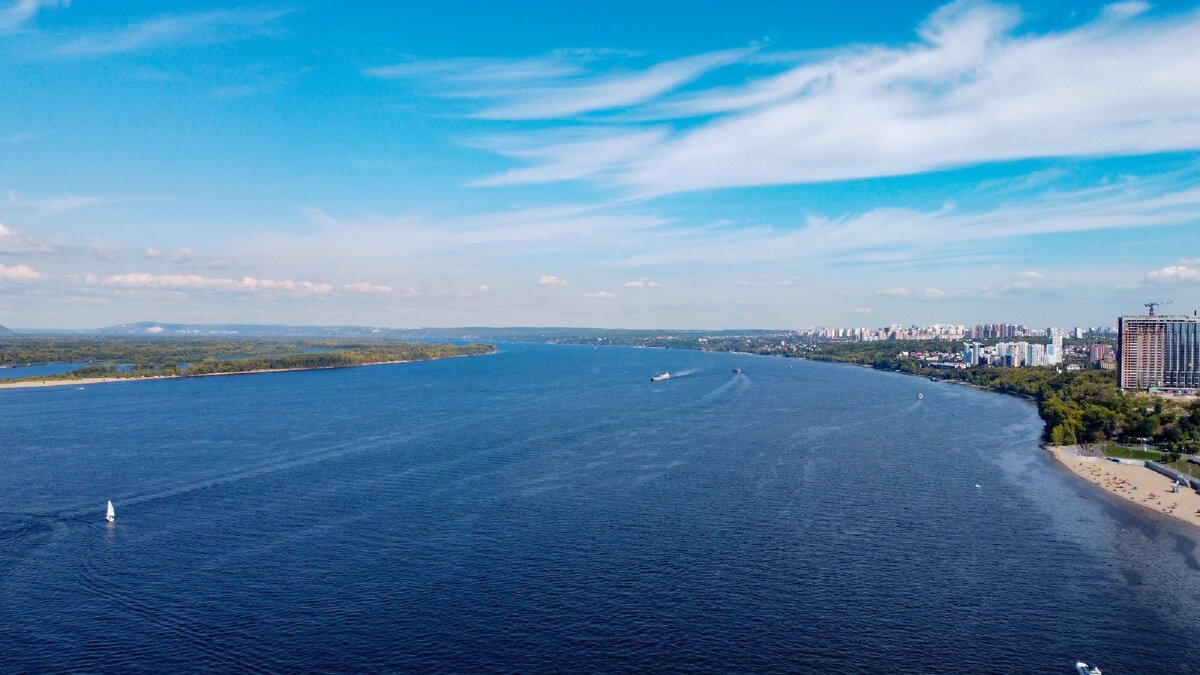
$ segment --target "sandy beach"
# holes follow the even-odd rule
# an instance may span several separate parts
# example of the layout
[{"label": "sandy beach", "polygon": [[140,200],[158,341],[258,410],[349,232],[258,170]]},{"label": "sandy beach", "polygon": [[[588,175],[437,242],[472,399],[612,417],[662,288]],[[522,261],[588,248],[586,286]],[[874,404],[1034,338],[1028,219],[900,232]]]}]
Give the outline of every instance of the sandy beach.
[{"label": "sandy beach", "polygon": [[1200,495],[1190,487],[1181,486],[1178,494],[1170,492],[1173,483],[1170,479],[1142,465],[1118,463],[1099,457],[1081,456],[1075,446],[1048,446],[1047,450],[1062,464],[1078,475],[1109,492],[1137,505],[1192,524],[1200,528]]},{"label": "sandy beach", "polygon": [[[348,365],[293,368],[266,369],[219,373],[207,373],[191,375],[154,376],[144,377],[116,378],[91,378],[0,382],[0,389],[34,388],[62,386],[75,386],[80,387],[89,385],[119,382],[135,382],[162,379],[168,379],[210,377],[318,370],[353,368],[370,366],[400,364],[414,362],[407,360],[394,360]],[[466,355],[454,355],[425,360],[439,360],[451,358],[459,358]]]},{"label": "sandy beach", "polygon": [[143,381],[153,379],[168,379],[165,377],[146,377],[142,378],[89,378],[75,379],[23,381],[9,382],[0,382],[0,389],[37,388],[63,386],[82,386],[115,382],[128,382]]}]

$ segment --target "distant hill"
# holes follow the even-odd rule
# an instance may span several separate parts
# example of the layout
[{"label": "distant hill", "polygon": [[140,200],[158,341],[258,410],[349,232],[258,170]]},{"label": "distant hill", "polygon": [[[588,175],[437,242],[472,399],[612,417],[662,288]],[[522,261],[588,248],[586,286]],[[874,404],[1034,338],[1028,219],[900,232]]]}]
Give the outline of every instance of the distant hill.
[{"label": "distant hill", "polygon": [[0,334],[9,334],[13,332],[13,331],[2,325],[0,325]]}]

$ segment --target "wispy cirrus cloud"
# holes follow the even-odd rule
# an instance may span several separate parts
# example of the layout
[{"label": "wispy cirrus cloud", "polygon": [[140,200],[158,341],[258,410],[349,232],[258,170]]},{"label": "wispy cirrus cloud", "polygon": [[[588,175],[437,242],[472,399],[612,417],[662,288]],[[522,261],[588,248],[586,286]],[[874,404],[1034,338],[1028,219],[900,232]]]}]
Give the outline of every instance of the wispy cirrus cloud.
[{"label": "wispy cirrus cloud", "polygon": [[106,31],[83,34],[67,40],[50,51],[55,56],[71,58],[100,57],[151,49],[224,42],[278,33],[277,20],[287,12],[276,10],[238,9],[160,16]]},{"label": "wispy cirrus cloud", "polygon": [[544,207],[480,213],[475,215],[446,218],[417,213],[394,216],[342,217],[311,206],[301,208],[302,213],[315,228],[303,233],[265,232],[249,236],[236,243],[239,248],[264,252],[277,259],[308,260],[319,250],[327,255],[385,264],[400,257],[411,260],[460,259],[469,255],[475,264],[512,256],[545,255],[571,250],[593,250],[625,246],[620,242],[639,238],[637,233],[653,231],[668,222],[660,216],[617,208],[606,204],[585,205],[569,204]]},{"label": "wispy cirrus cloud", "polygon": [[[940,8],[921,24],[909,44],[857,46],[815,53],[796,66],[750,78],[737,85],[677,92],[679,85],[647,88],[595,78],[592,89],[582,82],[572,88],[578,104],[555,105],[559,94],[515,89],[512,100],[483,110],[500,117],[539,119],[571,116],[573,111],[602,108],[607,100],[632,109],[622,134],[614,131],[587,146],[595,160],[577,160],[577,143],[534,142],[513,155],[529,165],[481,180],[485,184],[598,179],[646,196],[719,188],[828,181],[919,173],[969,165],[1027,158],[1138,154],[1200,148],[1200,80],[1193,75],[1200,67],[1200,11],[1150,17],[1143,2],[1114,4],[1089,21],[1058,32],[1037,33],[1021,30],[1021,15],[1009,6],[959,0]],[[1033,176],[1023,190],[1056,176]],[[629,88],[627,98],[610,95],[622,86]],[[619,121],[607,116],[607,127]]]},{"label": "wispy cirrus cloud", "polygon": [[160,198],[146,197],[108,197],[66,194],[55,197],[41,198],[29,198],[23,197],[10,190],[6,195],[5,205],[10,207],[31,210],[44,215],[56,215],[89,207],[129,203],[164,201]]},{"label": "wispy cirrus cloud", "polygon": [[0,8],[0,34],[17,32],[36,16],[39,11],[44,8],[53,8],[67,6],[71,0],[14,0]]},{"label": "wispy cirrus cloud", "polygon": [[1196,223],[1200,207],[1200,188],[1169,189],[1175,181],[1134,181],[1082,189],[1072,193],[1051,192],[1022,204],[981,211],[961,210],[949,205],[933,211],[888,206],[840,216],[809,214],[800,227],[748,227],[700,228],[676,232],[677,241],[666,241],[621,260],[618,264],[645,267],[688,263],[735,264],[754,261],[819,261],[825,264],[908,264],[942,255],[972,258],[980,254],[978,243],[1043,235],[1160,226],[1182,226]]},{"label": "wispy cirrus cloud", "polygon": [[757,48],[747,48],[714,52],[665,61],[637,70],[609,70],[597,73],[586,68],[594,58],[579,59],[579,53],[565,53],[523,61],[508,59],[456,59],[423,62],[417,61],[367,69],[366,74],[373,77],[396,79],[420,78],[440,84],[439,94],[446,97],[482,100],[485,105],[473,115],[481,118],[500,120],[548,120],[624,108],[650,101],[691,82],[711,71],[740,61]]}]

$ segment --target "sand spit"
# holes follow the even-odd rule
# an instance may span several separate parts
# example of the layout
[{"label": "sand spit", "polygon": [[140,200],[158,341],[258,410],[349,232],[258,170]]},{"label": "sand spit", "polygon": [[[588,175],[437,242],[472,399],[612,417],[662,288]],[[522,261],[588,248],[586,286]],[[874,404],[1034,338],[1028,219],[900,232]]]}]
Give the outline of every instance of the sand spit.
[{"label": "sand spit", "polygon": [[0,389],[36,388],[62,386],[83,386],[119,382],[136,382],[149,380],[191,378],[242,375],[300,371],[354,368],[367,366],[386,365],[457,358],[471,355],[463,354],[416,361],[406,360],[386,361],[348,365],[268,369],[221,373],[209,373],[193,375],[152,376],[144,377],[116,378],[90,378],[51,380],[39,380],[8,382],[0,382]]}]

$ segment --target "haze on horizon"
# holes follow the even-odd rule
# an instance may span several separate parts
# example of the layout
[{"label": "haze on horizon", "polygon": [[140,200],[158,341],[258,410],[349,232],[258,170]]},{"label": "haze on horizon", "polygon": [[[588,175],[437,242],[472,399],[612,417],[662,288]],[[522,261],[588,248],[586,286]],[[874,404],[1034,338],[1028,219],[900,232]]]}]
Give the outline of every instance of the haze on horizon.
[{"label": "haze on horizon", "polygon": [[1150,300],[1174,300],[1172,311],[1191,311],[1200,299],[1200,7],[1194,2],[878,2],[850,8],[814,3],[404,3],[367,9],[322,2],[298,4],[185,2],[162,6],[57,0],[0,0],[0,196],[0,325],[67,329],[138,321],[423,326],[769,327],[999,321],[1043,325],[1108,325]]}]

